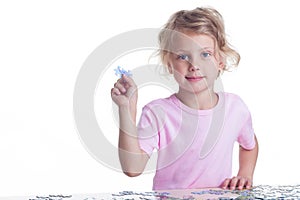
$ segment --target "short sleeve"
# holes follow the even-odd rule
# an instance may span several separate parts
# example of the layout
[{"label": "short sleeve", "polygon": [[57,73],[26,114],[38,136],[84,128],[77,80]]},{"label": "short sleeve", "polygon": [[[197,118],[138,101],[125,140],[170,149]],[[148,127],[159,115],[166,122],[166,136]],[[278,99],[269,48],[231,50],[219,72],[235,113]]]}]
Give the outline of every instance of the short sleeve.
[{"label": "short sleeve", "polygon": [[142,113],[137,127],[139,144],[141,149],[145,151],[150,157],[154,149],[158,149],[158,132],[156,115],[154,114],[153,110],[146,106],[142,109]]},{"label": "short sleeve", "polygon": [[237,141],[244,149],[251,150],[255,147],[256,144],[255,139],[255,135],[252,124],[252,119],[250,114],[248,111],[247,115],[248,115],[244,124],[240,132],[239,133]]}]

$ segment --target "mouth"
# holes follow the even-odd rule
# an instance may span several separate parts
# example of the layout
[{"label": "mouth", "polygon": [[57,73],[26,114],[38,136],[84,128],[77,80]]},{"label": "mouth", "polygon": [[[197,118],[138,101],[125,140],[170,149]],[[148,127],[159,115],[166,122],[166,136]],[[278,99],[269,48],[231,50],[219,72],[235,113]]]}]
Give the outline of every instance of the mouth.
[{"label": "mouth", "polygon": [[185,77],[188,81],[193,82],[202,81],[200,80],[204,79],[204,76],[187,76]]}]

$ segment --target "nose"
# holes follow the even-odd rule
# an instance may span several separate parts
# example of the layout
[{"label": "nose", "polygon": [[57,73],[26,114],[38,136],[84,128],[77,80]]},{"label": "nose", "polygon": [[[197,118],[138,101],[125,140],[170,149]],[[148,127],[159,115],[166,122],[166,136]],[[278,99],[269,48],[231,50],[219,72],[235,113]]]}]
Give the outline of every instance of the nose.
[{"label": "nose", "polygon": [[197,65],[195,65],[191,63],[190,62],[189,71],[195,71],[200,70],[200,67]]}]

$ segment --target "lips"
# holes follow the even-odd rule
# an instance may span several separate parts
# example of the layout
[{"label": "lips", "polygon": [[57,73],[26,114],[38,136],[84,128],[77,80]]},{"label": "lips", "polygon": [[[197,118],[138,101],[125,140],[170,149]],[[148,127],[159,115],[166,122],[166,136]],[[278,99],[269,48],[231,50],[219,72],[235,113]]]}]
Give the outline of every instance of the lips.
[{"label": "lips", "polygon": [[189,81],[194,82],[202,80],[204,77],[202,76],[186,76],[185,78]]}]

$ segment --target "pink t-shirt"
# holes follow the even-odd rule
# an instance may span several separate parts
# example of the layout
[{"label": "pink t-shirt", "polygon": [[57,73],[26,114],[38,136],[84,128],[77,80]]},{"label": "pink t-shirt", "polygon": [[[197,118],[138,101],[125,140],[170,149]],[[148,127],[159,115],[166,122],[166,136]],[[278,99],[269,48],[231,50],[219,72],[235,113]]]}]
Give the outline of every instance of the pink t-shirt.
[{"label": "pink t-shirt", "polygon": [[[155,100],[146,105],[143,109],[141,117],[138,125],[139,143],[141,148],[150,156],[154,153],[158,153],[156,171],[153,182],[153,189],[157,190],[164,189],[181,189],[211,187],[219,187],[225,179],[231,177],[232,169],[232,153],[235,140],[244,148],[249,150],[255,148],[255,143],[254,134],[250,112],[248,111],[247,107],[239,97],[233,94],[221,92],[218,93],[219,99],[217,104],[214,108],[206,110],[195,110],[183,104],[174,94],[167,98]],[[153,152],[155,148],[157,151]]]}]

